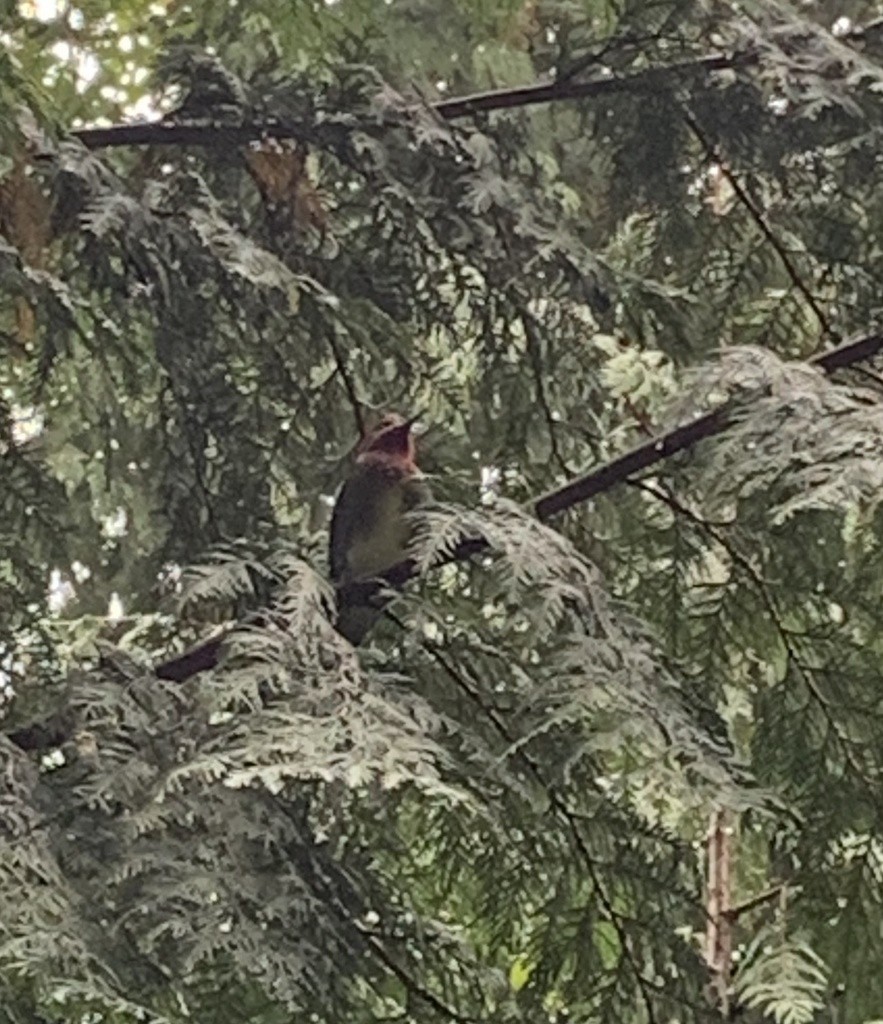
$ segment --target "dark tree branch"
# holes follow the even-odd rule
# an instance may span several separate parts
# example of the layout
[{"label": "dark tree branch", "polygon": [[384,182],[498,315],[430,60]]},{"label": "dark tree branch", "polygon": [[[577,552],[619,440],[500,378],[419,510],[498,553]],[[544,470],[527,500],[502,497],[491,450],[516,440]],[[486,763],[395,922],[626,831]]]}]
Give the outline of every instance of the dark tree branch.
[{"label": "dark tree branch", "polygon": [[[699,77],[756,63],[757,57],[748,51],[730,55],[716,54],[672,64],[648,68],[626,76],[609,76],[578,82],[567,79],[509,89],[492,90],[433,103],[430,108],[443,120],[454,120],[481,113],[532,106],[552,102],[584,99],[623,93],[643,94],[674,87],[686,78]],[[83,129],[70,133],[90,149],[126,146],[165,145],[222,147],[235,146],[266,138],[299,138],[306,132],[304,126],[292,120],[274,120],[237,125],[217,124],[177,124],[164,121]]]},{"label": "dark tree branch", "polygon": [[[718,72],[756,65],[759,59],[754,51],[745,50],[727,54],[711,54],[666,65],[649,67],[627,75],[606,75],[583,81],[575,81],[573,68],[552,82],[481,92],[436,102],[430,106],[444,120],[454,120],[478,114],[563,101],[573,101],[617,94],[643,94],[676,87],[686,79],[706,76]],[[237,124],[186,124],[161,121],[82,129],[69,133],[90,149],[129,146],[203,146],[216,148],[242,145],[265,138],[300,138],[306,134],[304,125],[287,118]],[[840,41],[860,44],[875,43],[883,34],[883,19],[878,19],[863,26],[856,26]]]},{"label": "dark tree branch", "polygon": [[517,108],[552,102],[590,98],[621,93],[639,93],[654,92],[680,84],[685,77],[699,77],[756,63],[757,56],[749,51],[730,55],[716,54],[663,66],[652,67],[623,77],[609,76],[582,81],[573,81],[569,78],[517,88],[487,91],[435,103],[432,108],[444,119],[452,120],[478,113]]},{"label": "dark tree branch", "polygon": [[[643,94],[676,87],[686,79],[706,76],[717,72],[751,66],[758,63],[758,55],[750,49],[729,54],[713,54],[661,66],[650,67],[624,76],[607,75],[583,81],[574,81],[572,69],[554,81],[506,89],[492,90],[448,99],[432,104],[432,109],[444,120],[454,120],[482,113],[520,108],[554,102],[579,100],[618,94]],[[264,138],[299,138],[305,134],[304,126],[289,119],[273,119],[268,121],[238,124],[178,124],[162,121],[83,129],[70,133],[90,149],[126,146],[167,145],[220,147],[241,145]],[[839,42],[874,43],[883,33],[883,19],[878,19],[863,26],[856,26]]]},{"label": "dark tree branch", "polygon": [[268,122],[236,125],[226,125],[209,122],[202,124],[178,124],[162,121],[112,125],[107,127],[81,129],[70,134],[90,149],[95,149],[128,146],[201,146],[215,148],[233,148],[265,138],[299,138],[303,133],[303,126],[288,121],[272,120]]},{"label": "dark tree branch", "polygon": [[[657,438],[648,441],[585,475],[535,500],[532,507],[538,518],[544,521],[576,504],[586,501],[634,475],[709,437],[721,433],[729,425],[729,411],[725,406],[710,412]],[[809,363],[818,367],[828,374],[874,356],[883,348],[883,334],[873,333],[811,358]]]},{"label": "dark tree branch", "polygon": [[722,407],[705,414],[665,434],[647,441],[592,471],[537,499],[532,503],[533,511],[541,521],[545,521],[612,488],[637,473],[691,447],[699,441],[723,431],[728,424],[729,409]]},{"label": "dark tree branch", "polygon": [[157,665],[155,671],[157,677],[175,682],[183,682],[192,676],[212,668],[218,664],[223,645],[229,634],[229,630],[225,630],[207,640],[196,644],[183,653]]}]

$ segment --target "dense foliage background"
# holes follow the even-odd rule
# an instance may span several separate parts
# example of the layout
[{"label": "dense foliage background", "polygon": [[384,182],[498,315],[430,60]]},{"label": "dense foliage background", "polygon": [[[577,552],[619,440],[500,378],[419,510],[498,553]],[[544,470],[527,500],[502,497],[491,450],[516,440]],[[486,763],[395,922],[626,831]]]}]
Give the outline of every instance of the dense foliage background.
[{"label": "dense foliage background", "polygon": [[[0,5],[0,655],[3,723],[0,834],[0,1021],[392,1022],[749,1020],[867,1022],[883,1017],[883,641],[881,632],[883,380],[875,368],[883,274],[883,5],[877,0],[616,0],[239,0],[13,1]],[[385,407],[421,415],[421,460],[437,498],[417,550],[419,572],[358,652],[332,630],[325,553],[328,511],[360,429]],[[541,524],[530,500],[721,404],[720,429],[637,476],[611,471],[592,498]],[[156,667],[236,621],[225,659],[206,671],[156,672]],[[859,337],[869,357],[828,375],[805,360]],[[484,556],[433,567],[465,536],[488,540]],[[164,118],[140,134],[107,125]],[[450,98],[494,90],[470,105]]]}]

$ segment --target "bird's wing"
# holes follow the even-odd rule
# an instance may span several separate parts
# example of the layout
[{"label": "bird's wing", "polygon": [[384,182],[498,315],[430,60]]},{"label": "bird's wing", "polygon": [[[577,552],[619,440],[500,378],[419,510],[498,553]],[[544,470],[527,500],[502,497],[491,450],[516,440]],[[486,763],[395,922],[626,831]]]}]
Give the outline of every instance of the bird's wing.
[{"label": "bird's wing", "polygon": [[[401,515],[430,500],[428,485],[422,477],[394,480],[387,474],[361,469],[346,481],[338,495],[330,525],[329,567],[332,581],[336,583],[346,582],[350,579],[376,575],[403,558],[409,530]],[[355,645],[360,643],[381,613],[378,609],[369,605],[344,603],[339,609],[337,630]]]},{"label": "bird's wing", "polygon": [[432,502],[432,495],[426,475],[421,474],[409,480],[404,494],[403,507],[403,511],[410,512],[422,505]]},{"label": "bird's wing", "polygon": [[339,581],[346,576],[348,566],[347,553],[350,549],[353,530],[360,520],[356,514],[356,495],[357,487],[351,477],[343,485],[337,497],[333,510],[330,527],[329,546],[329,566],[331,581]]}]

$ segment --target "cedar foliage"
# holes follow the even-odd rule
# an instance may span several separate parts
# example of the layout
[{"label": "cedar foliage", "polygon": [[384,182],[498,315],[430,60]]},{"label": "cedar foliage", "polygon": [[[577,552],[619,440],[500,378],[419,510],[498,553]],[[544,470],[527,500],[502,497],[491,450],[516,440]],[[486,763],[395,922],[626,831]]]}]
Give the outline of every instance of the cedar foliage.
[{"label": "cedar foliage", "polygon": [[[883,878],[880,647],[880,379],[871,364],[826,378],[803,361],[839,340],[879,328],[883,194],[878,177],[883,8],[873,2],[833,5],[562,2],[298,4],[287,21],[272,3],[193,3],[160,18],[135,1],[72,19],[11,16],[0,71],[0,327],[4,348],[0,397],[0,637],[5,695],[0,873],[0,1021],[532,1021],[867,1020],[879,1013]],[[423,519],[413,579],[365,648],[354,652],[332,629],[324,550],[329,502],[368,408],[417,410],[431,428],[422,445],[438,503]],[[723,402],[730,406],[728,430],[547,525],[528,517],[522,503],[655,433]],[[122,52],[153,64],[152,94],[173,125],[210,130],[216,144],[89,149],[70,131],[75,119],[118,116],[138,97]],[[703,958],[707,825],[720,810],[733,825],[733,959],[726,997]],[[441,83],[446,95],[541,80],[630,80],[581,100],[448,120],[430,105]],[[156,678],[154,664],[232,620],[239,623],[222,664],[181,684]],[[96,53],[103,73],[78,91],[57,71],[59,41]],[[467,535],[489,542],[481,559],[432,568]],[[234,142],[256,125],[286,126],[297,142]],[[47,603],[52,569],[76,589],[61,611]],[[682,70],[717,53],[733,61],[720,73]],[[125,612],[106,617],[112,594]]]}]

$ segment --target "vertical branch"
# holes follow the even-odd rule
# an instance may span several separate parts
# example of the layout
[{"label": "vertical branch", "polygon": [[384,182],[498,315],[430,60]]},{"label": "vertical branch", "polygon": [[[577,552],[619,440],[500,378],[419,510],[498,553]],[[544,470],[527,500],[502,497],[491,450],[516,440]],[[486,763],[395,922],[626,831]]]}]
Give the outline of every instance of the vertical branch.
[{"label": "vertical branch", "polygon": [[732,893],[731,873],[732,857],[732,831],[727,810],[718,807],[712,814],[707,838],[706,945],[706,961],[712,973],[711,988],[722,1014],[726,1018],[729,1012],[729,995],[732,960],[732,915],[731,911]]}]

